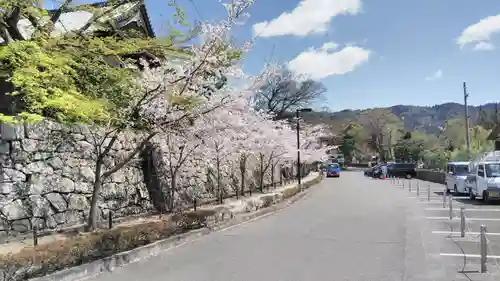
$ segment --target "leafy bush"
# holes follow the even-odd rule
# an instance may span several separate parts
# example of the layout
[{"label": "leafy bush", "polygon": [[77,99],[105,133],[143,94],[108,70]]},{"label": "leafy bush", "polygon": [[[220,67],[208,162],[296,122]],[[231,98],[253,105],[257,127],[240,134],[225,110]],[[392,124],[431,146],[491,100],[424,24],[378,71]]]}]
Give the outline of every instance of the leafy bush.
[{"label": "leafy bush", "polygon": [[298,186],[294,186],[296,187],[289,188],[285,190],[284,190],[283,194],[283,198],[286,199],[291,197],[294,196],[300,192],[300,187]]},{"label": "leafy bush", "polygon": [[207,209],[198,209],[200,210],[193,211],[183,212],[176,214],[172,216],[172,221],[176,223],[177,227],[184,229],[189,229],[193,227],[206,227],[208,219],[212,218],[216,219],[217,214],[217,210]]},{"label": "leafy bush", "polygon": [[260,197],[260,198],[262,201],[262,208],[265,208],[271,206],[274,202],[274,195],[268,195],[264,196]]},{"label": "leafy bush", "polygon": [[10,254],[4,256],[0,256],[0,269],[1,273],[0,278],[1,281],[7,281],[28,280],[29,276],[26,271],[32,267],[32,260],[30,257],[18,256],[20,257]]}]

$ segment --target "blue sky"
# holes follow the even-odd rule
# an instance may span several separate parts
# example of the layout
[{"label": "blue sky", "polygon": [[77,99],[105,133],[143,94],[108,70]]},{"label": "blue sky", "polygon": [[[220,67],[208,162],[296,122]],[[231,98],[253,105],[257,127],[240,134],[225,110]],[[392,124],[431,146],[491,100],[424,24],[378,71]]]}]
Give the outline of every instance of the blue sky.
[{"label": "blue sky", "polygon": [[[469,104],[480,104],[499,101],[500,54],[494,45],[500,45],[500,20],[500,0],[422,0],[418,1],[384,0],[257,0],[248,12],[252,15],[246,25],[235,30],[233,35],[240,40],[252,38],[256,29],[264,28],[256,39],[253,49],[245,58],[245,72],[258,75],[267,59],[289,64],[297,72],[309,74],[323,82],[328,88],[325,98],[317,102],[318,107],[326,106],[335,111],[401,104],[432,105],[447,102],[463,102],[462,83],[467,82],[470,94]],[[177,0],[187,13],[189,20],[215,20],[223,18],[225,14],[218,0]],[[166,0],[146,0],[155,30],[160,34],[165,31],[164,24],[171,13]],[[326,43],[337,48],[323,51],[319,49]]]}]

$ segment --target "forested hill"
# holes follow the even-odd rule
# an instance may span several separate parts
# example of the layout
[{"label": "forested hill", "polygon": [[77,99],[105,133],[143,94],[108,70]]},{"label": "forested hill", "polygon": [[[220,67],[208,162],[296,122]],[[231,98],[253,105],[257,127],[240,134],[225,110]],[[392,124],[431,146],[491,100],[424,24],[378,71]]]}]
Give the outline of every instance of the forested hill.
[{"label": "forested hill", "polygon": [[[464,114],[464,105],[457,103],[444,103],[439,105],[429,106],[397,105],[383,109],[385,109],[401,119],[404,124],[406,130],[411,131],[420,131],[428,133],[435,133],[444,125],[446,121],[458,118],[463,118]],[[349,120],[356,121],[361,114],[374,109],[368,109],[364,110],[345,110],[337,112],[312,112],[305,115],[306,120],[315,123],[330,120],[341,121],[345,121]],[[494,114],[496,105],[495,103],[490,103],[480,106],[468,106],[472,124],[477,123],[481,115],[490,116]]]}]

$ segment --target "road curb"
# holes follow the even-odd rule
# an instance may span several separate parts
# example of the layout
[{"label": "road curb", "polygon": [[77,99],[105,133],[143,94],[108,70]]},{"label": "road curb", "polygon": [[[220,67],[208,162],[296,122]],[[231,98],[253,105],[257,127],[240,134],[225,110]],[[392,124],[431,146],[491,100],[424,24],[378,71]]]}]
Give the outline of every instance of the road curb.
[{"label": "road curb", "polygon": [[250,214],[237,216],[232,219],[209,228],[205,228],[191,231],[161,240],[124,252],[118,253],[108,257],[85,264],[58,271],[45,276],[29,279],[29,281],[82,281],[96,276],[106,272],[111,272],[120,267],[155,256],[163,252],[196,240],[203,236],[239,225],[254,220],[265,217],[289,206],[295,202],[305,197],[309,193],[305,192],[311,187],[319,183],[323,180],[322,174],[302,185],[307,185],[303,191],[289,198],[270,206],[256,211]]}]

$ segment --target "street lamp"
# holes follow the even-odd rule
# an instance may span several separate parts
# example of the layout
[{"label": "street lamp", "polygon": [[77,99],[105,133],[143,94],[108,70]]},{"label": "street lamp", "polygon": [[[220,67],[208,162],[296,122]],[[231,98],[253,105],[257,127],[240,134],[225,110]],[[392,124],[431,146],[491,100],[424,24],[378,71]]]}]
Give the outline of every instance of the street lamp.
[{"label": "street lamp", "polygon": [[297,121],[296,127],[297,147],[297,176],[298,184],[300,187],[301,183],[301,169],[300,150],[300,125],[299,120],[300,116],[299,113],[302,112],[310,112],[313,110],[310,108],[303,108],[301,109],[297,109],[296,112],[296,123]]}]

